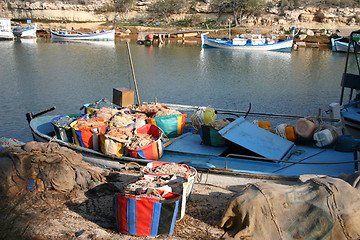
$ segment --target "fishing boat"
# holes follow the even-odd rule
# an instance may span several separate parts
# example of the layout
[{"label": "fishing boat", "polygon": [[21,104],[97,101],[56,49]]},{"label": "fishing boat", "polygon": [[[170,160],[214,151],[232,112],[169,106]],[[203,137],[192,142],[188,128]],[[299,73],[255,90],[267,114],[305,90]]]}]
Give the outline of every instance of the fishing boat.
[{"label": "fishing boat", "polygon": [[273,51],[286,50],[291,50],[293,43],[293,37],[287,40],[275,42],[275,41],[263,38],[261,34],[254,34],[249,38],[241,38],[237,37],[233,38],[221,38],[213,39],[206,36],[208,33],[201,34],[202,46],[204,48],[221,48],[239,50],[255,50]]},{"label": "fishing boat", "polygon": [[51,38],[55,40],[62,40],[66,41],[77,40],[114,40],[115,38],[115,30],[109,30],[97,31],[90,33],[71,30],[61,30],[57,31],[51,31]]},{"label": "fishing boat", "polygon": [[37,29],[37,24],[35,23],[34,25],[24,29],[21,32],[21,38],[35,38],[38,36],[36,35]]},{"label": "fishing boat", "polygon": [[[297,144],[269,131],[259,127],[247,120],[244,116],[240,116],[218,132],[229,144],[218,146],[203,144],[202,136],[191,127],[178,136],[162,140],[162,147],[161,161],[186,164],[195,168],[199,171],[205,171],[218,174],[228,174],[266,178],[292,179],[304,174],[328,175],[337,177],[342,174],[349,174],[357,170],[358,163],[354,159],[354,152],[351,147],[357,141],[349,138],[344,138],[340,144],[348,144],[346,151],[344,146],[340,148],[328,147],[318,147],[311,144]],[[70,148],[83,154],[85,160],[93,164],[113,168],[121,168],[125,163],[133,162],[144,164],[154,161],[144,158],[133,157],[126,155],[121,156],[104,154],[100,151],[80,146],[68,141],[57,138],[52,120],[60,116],[44,114],[52,110],[50,109],[38,114],[28,113],[27,118],[35,141],[53,141]],[[200,107],[194,106],[167,104],[161,105],[184,112],[192,112]],[[233,110],[216,109],[218,113],[239,115],[245,113]]]},{"label": "fishing boat", "polygon": [[[341,38],[331,38],[332,50],[332,51],[337,52],[348,52],[349,44],[349,38],[339,37]],[[350,44],[350,47],[349,52],[354,52],[354,45]]]},{"label": "fishing boat", "polygon": [[11,24],[10,19],[6,19],[2,18],[1,20],[0,18],[0,39],[5,40],[12,40],[14,39],[14,35],[11,29]]},{"label": "fishing boat", "polygon": [[[350,34],[349,41],[347,48],[347,55],[346,59],[344,72],[342,76],[341,87],[340,105],[342,105],[341,114],[342,118],[344,122],[346,132],[360,138],[360,118],[359,114],[360,110],[360,97],[359,93],[360,85],[360,71],[359,56],[358,54],[359,50],[358,45],[360,41],[360,30],[357,31],[354,31]],[[355,62],[356,66],[356,70],[351,72],[349,66],[351,60]],[[349,99],[345,100],[345,93],[348,93],[348,98]]]}]

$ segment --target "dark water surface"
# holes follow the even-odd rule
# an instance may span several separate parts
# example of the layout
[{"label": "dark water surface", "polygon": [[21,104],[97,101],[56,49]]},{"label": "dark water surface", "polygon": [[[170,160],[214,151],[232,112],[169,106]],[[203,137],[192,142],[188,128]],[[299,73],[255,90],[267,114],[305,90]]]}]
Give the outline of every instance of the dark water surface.
[{"label": "dark water surface", "polygon": [[[161,102],[206,106],[221,108],[237,109],[246,111],[250,102],[254,112],[281,113],[303,115],[315,115],[320,107],[326,109],[329,103],[339,101],[341,76],[343,72],[346,54],[332,52],[328,49],[300,49],[291,53],[279,52],[255,52],[233,51],[225,49],[202,49],[200,44],[191,44],[171,43],[160,47],[131,44],[130,45],[141,101],[153,101],[155,97]],[[67,114],[80,112],[80,108],[84,103],[93,102],[104,97],[112,101],[112,88],[124,87],[134,89],[126,45],[125,41],[89,43],[62,43],[41,39],[18,41],[0,41],[1,88],[0,137],[10,137],[25,141],[32,140],[25,116],[27,112],[39,112],[52,106],[58,107],[52,114]]]}]

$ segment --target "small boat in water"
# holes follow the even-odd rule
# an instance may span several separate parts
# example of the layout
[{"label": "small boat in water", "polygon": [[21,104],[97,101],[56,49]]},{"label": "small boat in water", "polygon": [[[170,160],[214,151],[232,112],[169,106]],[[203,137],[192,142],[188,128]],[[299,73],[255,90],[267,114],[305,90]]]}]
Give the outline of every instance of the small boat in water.
[{"label": "small boat in water", "polygon": [[10,19],[6,19],[2,18],[1,20],[0,18],[0,40],[12,40],[14,39],[14,35],[11,29],[11,23]]},{"label": "small boat in water", "polygon": [[[332,51],[337,52],[348,52],[349,44],[349,38],[341,37],[339,38],[331,38],[332,50]],[[350,47],[349,52],[354,52],[354,47],[359,44],[356,44],[354,45],[350,44]]]},{"label": "small boat in water", "polygon": [[13,30],[14,36],[18,37],[19,38],[36,38],[37,36],[37,24],[35,23],[34,25],[26,27],[27,28],[19,27],[18,27]]},{"label": "small boat in water", "polygon": [[293,38],[287,40],[275,42],[275,41],[263,38],[261,34],[254,34],[249,38],[242,38],[236,37],[231,39],[227,38],[223,38],[211,39],[206,36],[207,32],[203,34],[201,34],[202,46],[204,48],[210,47],[215,48],[221,48],[239,50],[257,50],[272,51],[287,50],[291,50],[293,43]]},{"label": "small boat in water", "polygon": [[97,31],[92,33],[82,32],[71,30],[61,30],[59,31],[51,31],[51,38],[55,40],[62,40],[66,41],[77,40],[114,40],[115,38],[115,30],[109,30]]}]

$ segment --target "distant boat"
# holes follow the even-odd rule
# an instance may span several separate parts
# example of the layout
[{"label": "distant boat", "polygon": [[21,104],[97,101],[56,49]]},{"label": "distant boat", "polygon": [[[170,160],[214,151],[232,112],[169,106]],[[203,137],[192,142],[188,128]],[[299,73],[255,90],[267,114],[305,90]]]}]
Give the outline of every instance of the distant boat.
[{"label": "distant boat", "polygon": [[[339,52],[348,52],[349,40],[350,39],[343,37],[339,37],[341,38],[331,38],[332,50],[332,51]],[[354,46],[352,45],[350,45],[350,52],[354,52]]]},{"label": "distant boat", "polygon": [[2,18],[0,20],[0,39],[5,39],[12,40],[14,39],[14,35],[11,29],[11,24],[10,19],[6,19]]},{"label": "distant boat", "polygon": [[26,28],[15,28],[13,31],[14,36],[24,38],[35,38],[38,36],[36,35],[37,29],[37,24],[35,23],[34,25]]},{"label": "distant boat", "polygon": [[211,39],[206,36],[207,32],[201,35],[202,43],[203,48],[209,47],[218,48],[222,48],[240,50],[260,50],[271,51],[291,49],[293,44],[293,38],[286,40],[277,42],[268,40],[260,35],[262,34],[254,34],[249,38],[240,38],[236,37],[231,39],[226,38],[224,39]]},{"label": "distant boat", "polygon": [[35,23],[34,25],[28,28],[22,30],[22,32],[21,37],[24,38],[35,38],[38,36],[36,35],[37,29],[37,24]]},{"label": "distant boat", "polygon": [[110,31],[104,30],[100,32],[98,31],[92,33],[82,32],[70,30],[61,30],[59,31],[51,31],[51,38],[57,40],[63,40],[67,41],[74,40],[114,40],[115,38],[115,30],[108,30]]}]

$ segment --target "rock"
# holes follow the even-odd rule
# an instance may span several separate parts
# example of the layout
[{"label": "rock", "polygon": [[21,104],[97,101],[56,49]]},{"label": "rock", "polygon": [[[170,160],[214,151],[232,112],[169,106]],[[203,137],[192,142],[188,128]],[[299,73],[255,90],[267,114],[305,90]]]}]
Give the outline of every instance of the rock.
[{"label": "rock", "polygon": [[299,40],[302,41],[305,39],[306,39],[307,35],[305,34],[302,34],[298,35]]},{"label": "rock", "polygon": [[313,31],[309,29],[306,30],[306,35],[310,36],[314,36],[315,35],[314,31]]}]

